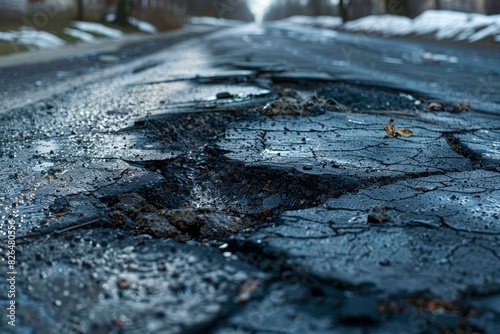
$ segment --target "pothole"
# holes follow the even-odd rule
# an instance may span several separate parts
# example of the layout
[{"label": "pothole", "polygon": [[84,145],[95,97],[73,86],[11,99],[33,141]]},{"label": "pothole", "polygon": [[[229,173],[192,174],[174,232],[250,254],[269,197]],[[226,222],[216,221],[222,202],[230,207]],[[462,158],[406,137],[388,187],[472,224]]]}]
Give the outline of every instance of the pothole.
[{"label": "pothole", "polygon": [[[109,217],[115,227],[127,229],[134,234],[149,234],[155,237],[170,238],[183,242],[192,239],[202,240],[227,237],[244,229],[275,220],[283,211],[301,209],[322,204],[329,199],[357,189],[360,185],[353,178],[335,178],[330,175],[322,175],[306,174],[296,170],[284,170],[246,166],[215,155],[204,154],[203,162],[183,157],[155,166],[165,177],[165,183],[154,190],[146,189],[136,192],[124,193],[102,199],[110,208]],[[210,166],[210,171],[204,168],[205,163]]]},{"label": "pothole", "polygon": [[[151,134],[146,140],[159,142],[166,151],[181,152],[170,159],[158,161],[133,162],[150,172],[163,175],[161,181],[145,186],[138,180],[124,192],[100,192],[98,196],[94,195],[106,208],[96,210],[105,213],[104,219],[114,228],[126,230],[133,234],[146,234],[160,238],[170,238],[183,242],[193,239],[200,241],[224,238],[246,229],[274,221],[284,211],[302,209],[321,205],[330,199],[361,188],[366,185],[359,178],[341,173],[308,173],[306,169],[274,166],[252,166],[226,157],[223,150],[213,144],[224,136],[227,124],[234,121],[260,120],[263,116],[261,107],[243,112],[232,112],[216,111],[201,113],[157,115],[136,123],[135,127],[148,130]],[[372,89],[336,84],[318,91],[319,98],[307,87],[311,94],[309,98],[290,93],[288,87],[274,87],[280,97],[288,102],[299,101],[297,105],[305,105],[317,114],[316,106],[320,109],[331,108],[345,112],[359,107],[359,100],[373,100],[365,108],[376,107],[389,109],[396,108],[416,109],[415,102],[396,92],[378,92]],[[369,182],[390,183],[391,179],[375,178]],[[65,212],[58,212],[63,218]]]}]

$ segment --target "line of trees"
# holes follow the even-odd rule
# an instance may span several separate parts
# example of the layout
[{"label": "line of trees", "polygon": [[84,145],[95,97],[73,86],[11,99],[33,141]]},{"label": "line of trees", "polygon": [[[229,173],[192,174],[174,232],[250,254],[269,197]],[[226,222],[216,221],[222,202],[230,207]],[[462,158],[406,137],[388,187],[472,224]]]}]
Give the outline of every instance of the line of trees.
[{"label": "line of trees", "polygon": [[[246,21],[253,21],[254,17],[249,8],[246,0],[185,0],[186,8],[186,16],[207,16],[228,19],[232,19]],[[252,1],[256,0],[249,0]]]},{"label": "line of trees", "polygon": [[486,9],[486,13],[491,14],[500,14],[500,1],[498,0],[487,0],[485,5]]},{"label": "line of trees", "polygon": [[[472,0],[425,0],[339,0],[335,6],[331,0],[276,0],[263,19],[268,20],[279,19],[294,15],[334,15],[342,17],[344,21],[361,17],[372,14],[380,14],[381,9],[386,13],[411,17],[415,17],[423,11],[430,8],[439,9],[453,9],[462,9],[469,10],[479,5]],[[246,3],[254,0],[162,0],[161,4],[166,8],[170,5],[175,6],[181,4],[183,8],[183,15],[190,16],[207,16],[248,21],[253,21],[253,16]],[[114,23],[122,25],[128,25],[128,16],[132,15],[134,4],[141,4],[141,0],[102,0],[106,13],[111,12],[115,13]],[[489,14],[500,14],[500,0],[484,0],[484,6],[483,11]],[[86,0],[75,0],[76,10],[76,17],[79,21],[85,19],[84,13]],[[157,21],[161,20],[160,15],[167,15],[157,11],[153,13]],[[144,16],[153,15],[149,12],[142,12],[143,19],[148,19]],[[173,20],[169,18],[163,20]]]},{"label": "line of trees", "polygon": [[[127,19],[132,13],[134,0],[105,0],[105,6],[106,10],[101,14],[106,15],[108,10],[114,7],[115,17],[115,23],[121,25],[128,25],[128,21]],[[85,0],[76,0],[76,20],[82,20],[86,19],[85,12],[86,7],[85,4]]]},{"label": "line of trees", "polygon": [[[264,19],[271,20],[278,19],[294,15],[336,15],[342,17],[344,21],[372,14],[381,14],[380,9],[389,14],[413,17],[417,16],[423,11],[427,9],[444,9],[471,10],[471,8],[479,8],[481,3],[477,3],[472,0],[453,0],[453,2],[445,0],[379,0],[375,1],[369,0],[341,0],[335,5],[330,0],[308,0],[307,2],[300,0],[276,0]],[[500,13],[500,0],[485,0],[483,11],[488,14],[496,14]]]},{"label": "line of trees", "polygon": [[[466,0],[388,0],[384,0],[385,4],[385,9],[387,13],[411,17],[414,17],[418,15],[423,11],[427,9],[432,9],[441,10],[445,9],[452,10],[475,11],[483,12],[487,14],[500,14],[500,1],[496,0],[486,0],[482,1]],[[355,2],[358,0],[351,0],[351,2]]]},{"label": "line of trees", "polygon": [[[161,2],[155,2],[155,6],[159,10],[155,13],[155,16],[161,15],[162,10],[168,12],[168,9],[174,6],[179,6],[179,2],[184,10],[182,15],[191,16],[206,16],[247,21],[254,21],[253,15],[249,9],[246,0],[161,0]],[[114,23],[119,25],[128,26],[128,16],[135,14],[143,14],[149,8],[140,8],[143,3],[141,0],[102,0],[102,6],[104,6],[103,15],[113,11],[115,15]],[[85,20],[86,1],[86,0],[76,0],[76,20]],[[164,13],[167,15],[170,13]]]}]

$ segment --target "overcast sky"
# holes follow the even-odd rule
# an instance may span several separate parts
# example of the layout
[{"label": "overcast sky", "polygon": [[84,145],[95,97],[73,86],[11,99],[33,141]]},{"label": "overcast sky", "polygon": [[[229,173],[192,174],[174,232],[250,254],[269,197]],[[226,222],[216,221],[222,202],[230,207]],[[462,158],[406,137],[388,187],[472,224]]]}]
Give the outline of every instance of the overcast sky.
[{"label": "overcast sky", "polygon": [[[275,0],[246,0],[249,8],[255,16],[257,21],[261,21],[265,13],[268,8],[272,3]],[[339,0],[330,0],[331,3],[335,5],[338,4]],[[309,0],[299,0],[305,4]],[[348,2],[350,1],[345,1]]]}]

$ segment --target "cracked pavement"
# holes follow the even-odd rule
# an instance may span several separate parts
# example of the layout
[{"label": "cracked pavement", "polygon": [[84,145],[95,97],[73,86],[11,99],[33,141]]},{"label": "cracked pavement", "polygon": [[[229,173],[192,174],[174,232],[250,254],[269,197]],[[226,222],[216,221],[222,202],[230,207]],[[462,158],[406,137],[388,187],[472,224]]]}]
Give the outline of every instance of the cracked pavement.
[{"label": "cracked pavement", "polygon": [[[183,37],[165,37],[141,50],[141,44],[134,44],[133,57],[105,67],[101,76],[84,72],[89,63],[100,70],[98,54],[44,66],[1,68],[4,77],[16,74],[13,84],[0,81],[2,97],[0,165],[2,221],[2,274],[7,275],[7,227],[16,225],[16,327],[0,322],[2,333],[498,333],[500,325],[500,184],[498,50],[357,35],[271,24],[226,28],[215,32],[191,31]],[[388,138],[383,127],[392,119],[396,126],[413,130],[413,136]],[[457,63],[428,63],[423,58],[425,52],[455,54]],[[58,63],[81,84],[63,84]],[[38,85],[23,79],[35,77],[40,72],[47,78]],[[430,102],[441,103],[442,109],[426,111]],[[0,296],[2,308],[9,303],[6,292]],[[457,103],[470,102],[470,108],[456,109]],[[14,87],[18,80],[24,91],[16,93]],[[8,291],[6,280],[1,281],[0,290]],[[115,52],[124,55],[130,46]]]}]

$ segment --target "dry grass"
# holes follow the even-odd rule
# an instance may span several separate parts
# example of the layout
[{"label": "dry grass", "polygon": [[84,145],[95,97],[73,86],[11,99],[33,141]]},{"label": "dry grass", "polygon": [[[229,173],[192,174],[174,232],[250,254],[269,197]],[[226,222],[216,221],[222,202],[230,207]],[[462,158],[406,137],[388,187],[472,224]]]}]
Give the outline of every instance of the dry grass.
[{"label": "dry grass", "polygon": [[0,40],[0,55],[5,55],[14,53],[27,51],[28,49],[26,46],[12,42],[8,42]]}]

